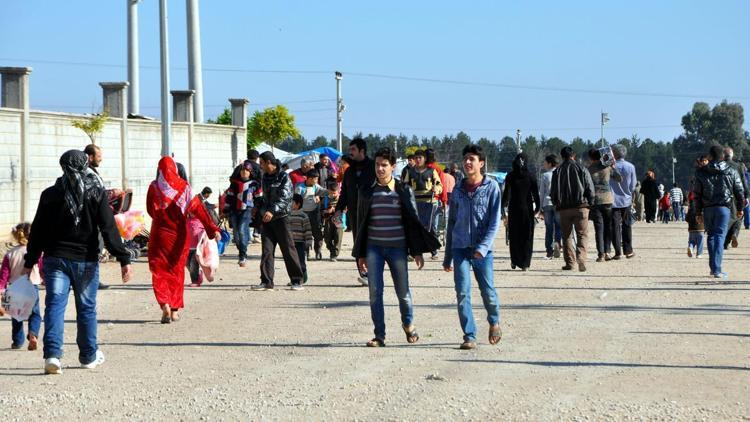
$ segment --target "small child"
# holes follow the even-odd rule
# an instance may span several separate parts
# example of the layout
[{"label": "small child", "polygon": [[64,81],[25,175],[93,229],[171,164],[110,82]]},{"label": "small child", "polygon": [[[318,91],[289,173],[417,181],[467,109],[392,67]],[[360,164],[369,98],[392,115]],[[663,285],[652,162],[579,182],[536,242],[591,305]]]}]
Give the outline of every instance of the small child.
[{"label": "small child", "polygon": [[670,219],[671,200],[669,192],[665,192],[659,201],[658,205],[661,212],[661,216],[663,224],[668,224]]},{"label": "small child", "polygon": [[[0,269],[0,293],[4,292],[11,283],[20,276],[24,268],[24,258],[31,228],[31,224],[27,222],[17,224],[12,230],[12,235],[18,245],[8,251],[3,259]],[[23,322],[12,319],[12,349],[20,349],[28,338],[28,351],[36,350],[38,345],[38,335],[42,321],[38,298],[28,319],[28,328],[29,332],[27,337],[24,336],[24,331]],[[29,276],[30,281],[36,286],[40,285],[42,280],[39,269],[41,266],[42,258],[40,257],[39,263],[33,267],[31,274]]]},{"label": "small child", "polygon": [[313,237],[309,217],[302,209],[304,198],[299,194],[293,194],[292,211],[288,217],[290,230],[292,234],[303,274],[303,285],[308,281],[308,276],[306,264],[306,253],[312,245]]},{"label": "small child", "polygon": [[302,196],[303,200],[302,209],[307,215],[310,222],[314,243],[315,260],[322,260],[322,255],[321,250],[323,242],[323,234],[321,216],[321,198],[325,197],[330,193],[326,189],[319,185],[319,174],[317,170],[313,169],[307,172],[305,181],[296,185],[294,191]]},{"label": "small child", "polygon": [[329,179],[326,185],[329,195],[323,199],[322,210],[322,217],[324,233],[324,240],[330,255],[330,261],[336,262],[340,252],[343,235],[343,228],[336,225],[334,220],[335,210],[339,197],[339,191],[338,184],[335,179]]},{"label": "small child", "polygon": [[187,222],[189,241],[189,254],[186,263],[191,281],[190,287],[201,287],[203,280],[203,272],[198,262],[196,253],[198,244],[205,231],[203,225],[199,219],[189,214],[187,216]]},{"label": "small child", "polygon": [[688,224],[688,230],[689,234],[687,252],[688,257],[693,257],[694,254],[696,258],[701,258],[703,253],[703,238],[704,226],[703,222],[698,223],[696,216],[694,201],[695,194],[691,191],[688,196],[688,209],[686,217],[686,221]]}]

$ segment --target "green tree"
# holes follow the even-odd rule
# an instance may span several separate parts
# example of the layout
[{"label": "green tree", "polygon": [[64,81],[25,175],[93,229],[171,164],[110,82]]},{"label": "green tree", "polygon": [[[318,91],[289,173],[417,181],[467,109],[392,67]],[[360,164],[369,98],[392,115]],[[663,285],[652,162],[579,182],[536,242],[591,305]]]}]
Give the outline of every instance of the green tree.
[{"label": "green tree", "polygon": [[301,136],[295,125],[295,119],[283,105],[277,105],[277,106],[254,112],[248,123],[248,148],[255,147],[259,142],[264,142],[272,146],[272,150],[279,142],[289,138],[297,138]]},{"label": "green tree", "polygon": [[231,125],[232,121],[231,111],[229,108],[225,108],[221,114],[219,114],[215,120],[211,119],[208,119],[207,123],[211,124],[230,125]]},{"label": "green tree", "polygon": [[108,119],[108,114],[105,110],[102,114],[93,116],[88,118],[73,120],[70,125],[83,131],[90,139],[92,144],[96,144],[96,139],[103,129],[105,124]]}]

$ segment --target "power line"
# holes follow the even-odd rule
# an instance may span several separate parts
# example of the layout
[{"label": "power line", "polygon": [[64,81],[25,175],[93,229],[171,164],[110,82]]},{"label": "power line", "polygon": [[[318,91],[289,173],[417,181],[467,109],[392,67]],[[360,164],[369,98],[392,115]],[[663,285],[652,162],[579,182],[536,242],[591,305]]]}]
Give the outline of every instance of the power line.
[{"label": "power line", "polygon": [[[484,132],[503,132],[514,131],[518,128],[459,128],[437,127],[396,127],[369,125],[351,125],[358,128],[406,131],[404,130],[421,131],[453,131],[457,132],[461,131]],[[600,127],[578,127],[556,128],[524,128],[525,131],[575,131],[598,130],[601,128]],[[682,126],[672,124],[670,125],[653,125],[631,126],[611,126],[610,129],[642,129],[665,128],[677,128]],[[318,125],[321,126],[329,126],[327,125]],[[316,126],[312,124],[308,126]]]},{"label": "power line", "polygon": [[[749,100],[750,96],[745,95],[733,96],[697,94],[682,94],[658,92],[575,88],[551,86],[499,83],[493,82],[469,81],[435,78],[417,77],[397,75],[343,71],[348,76],[431,83],[468,86],[474,86],[554,92],[561,92],[585,94],[654,97],[705,99],[734,99]],[[285,74],[326,74],[333,73],[333,71],[323,70],[285,69],[252,69],[230,68],[204,68],[205,72],[252,73]],[[0,58],[0,60],[78,66],[106,67],[115,68],[124,68],[126,65],[85,62],[81,62],[27,59]],[[141,69],[158,69],[158,66],[152,66],[142,65]],[[175,66],[174,70],[187,70],[184,68]]]}]

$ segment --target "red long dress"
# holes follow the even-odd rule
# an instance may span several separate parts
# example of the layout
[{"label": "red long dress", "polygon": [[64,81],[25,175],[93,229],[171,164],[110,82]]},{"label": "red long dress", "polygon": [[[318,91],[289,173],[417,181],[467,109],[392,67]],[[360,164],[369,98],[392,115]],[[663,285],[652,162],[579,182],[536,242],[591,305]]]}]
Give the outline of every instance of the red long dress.
[{"label": "red long dress", "polygon": [[201,201],[197,197],[193,196],[189,185],[177,175],[176,167],[171,157],[163,157],[159,163],[159,176],[149,187],[147,195],[147,211],[152,220],[148,249],[149,268],[152,274],[152,283],[156,300],[160,306],[168,304],[173,311],[184,307],[184,274],[189,248],[189,237],[186,214],[190,214],[201,221],[209,238],[214,238],[219,229],[213,222]]}]

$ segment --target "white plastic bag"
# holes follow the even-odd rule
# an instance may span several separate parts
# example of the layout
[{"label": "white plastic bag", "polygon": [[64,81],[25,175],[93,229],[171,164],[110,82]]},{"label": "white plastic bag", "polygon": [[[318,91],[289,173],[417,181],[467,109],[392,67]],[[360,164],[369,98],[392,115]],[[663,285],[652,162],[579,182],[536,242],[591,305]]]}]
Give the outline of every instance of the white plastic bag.
[{"label": "white plastic bag", "polygon": [[37,287],[32,284],[27,275],[22,275],[11,282],[4,294],[3,302],[3,306],[9,315],[14,319],[18,321],[24,321],[28,320],[33,308],[37,301],[39,296]]},{"label": "white plastic bag", "polygon": [[204,232],[196,248],[196,258],[201,268],[206,279],[210,282],[214,281],[215,274],[219,266],[220,259],[219,255],[218,246],[216,240],[211,240]]}]

